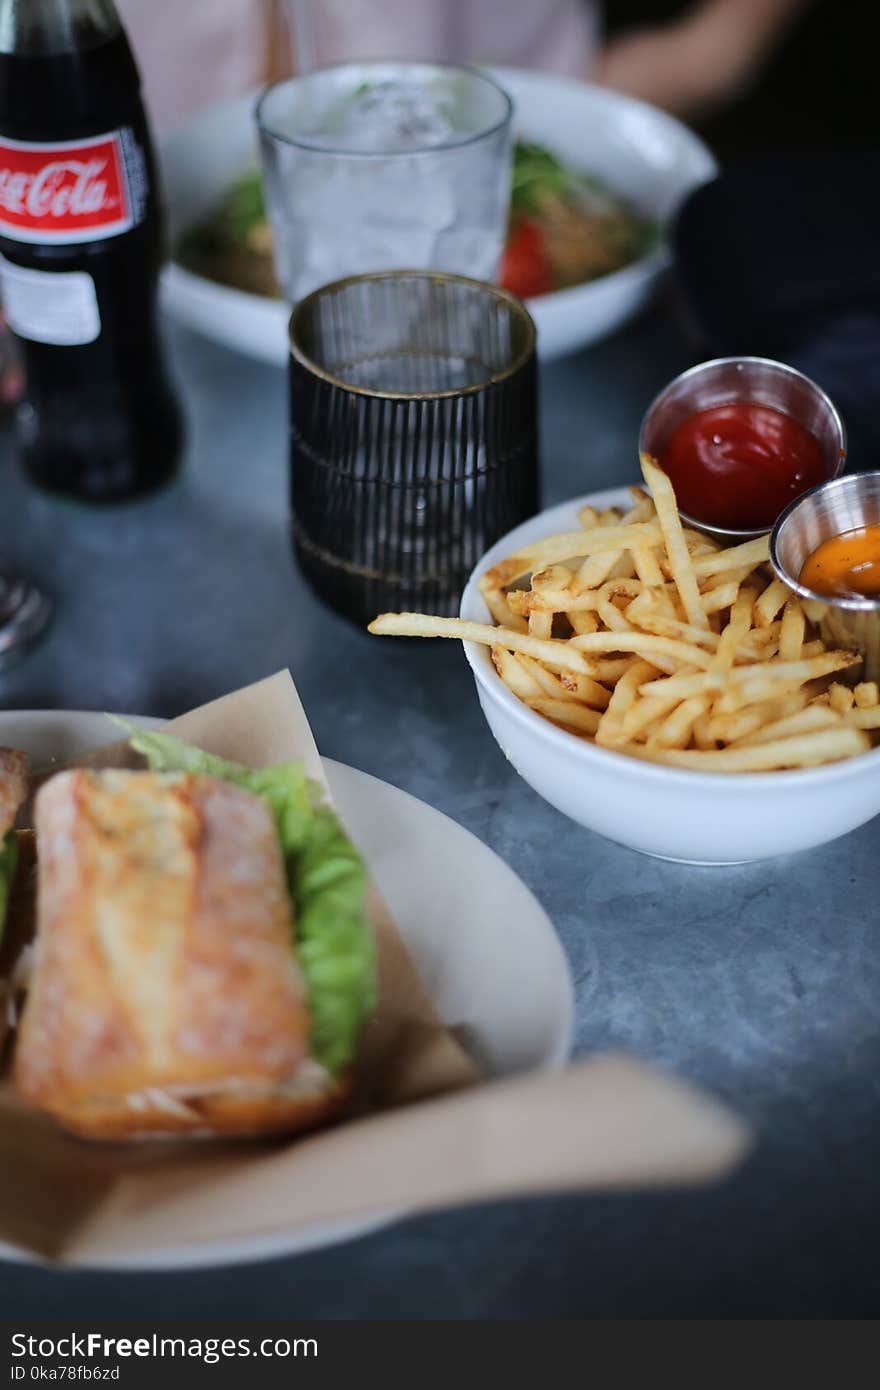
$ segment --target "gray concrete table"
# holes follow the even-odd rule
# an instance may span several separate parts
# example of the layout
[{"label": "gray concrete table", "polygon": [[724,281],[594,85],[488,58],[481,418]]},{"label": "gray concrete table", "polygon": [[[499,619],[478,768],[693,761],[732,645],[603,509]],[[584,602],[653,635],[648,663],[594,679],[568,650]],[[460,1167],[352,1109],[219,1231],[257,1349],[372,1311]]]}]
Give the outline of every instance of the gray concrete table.
[{"label": "gray concrete table", "polygon": [[[283,374],[178,332],[171,343],[191,426],[186,470],[168,492],[136,506],[92,513],[27,491],[11,465],[8,438],[0,442],[0,556],[50,581],[58,600],[57,623],[43,648],[0,678],[2,706],[108,708],[169,716],[286,665],[292,668],[323,752],[401,786],[465,824],[511,864],[544,903],[564,942],[577,983],[577,1050],[623,1047],[701,1082],[757,1122],[761,1145],[739,1175],[717,1190],[690,1193],[510,1202],[417,1219],[341,1248],[261,1265],[167,1275],[64,1274],[0,1265],[0,1304],[5,1316],[190,1315],[389,1317],[877,1315],[879,1286],[873,1254],[880,1231],[880,999],[878,822],[814,853],[728,870],[685,868],[642,857],[577,828],[534,795],[501,756],[484,723],[457,643],[393,644],[368,638],[319,608],[293,569],[286,532],[285,399]],[[544,371],[542,414],[546,504],[633,478],[638,420],[651,394],[688,362],[689,350],[668,315],[661,310],[611,341]]]}]

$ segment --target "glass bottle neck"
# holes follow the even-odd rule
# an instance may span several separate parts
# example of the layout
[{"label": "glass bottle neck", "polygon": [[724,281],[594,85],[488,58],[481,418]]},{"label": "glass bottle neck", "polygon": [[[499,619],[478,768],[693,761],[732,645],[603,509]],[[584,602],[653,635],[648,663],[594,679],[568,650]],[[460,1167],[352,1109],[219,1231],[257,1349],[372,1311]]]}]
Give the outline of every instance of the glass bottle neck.
[{"label": "glass bottle neck", "polygon": [[0,53],[15,53],[24,56],[45,56],[94,47],[117,34],[121,26],[113,0],[0,0]]}]

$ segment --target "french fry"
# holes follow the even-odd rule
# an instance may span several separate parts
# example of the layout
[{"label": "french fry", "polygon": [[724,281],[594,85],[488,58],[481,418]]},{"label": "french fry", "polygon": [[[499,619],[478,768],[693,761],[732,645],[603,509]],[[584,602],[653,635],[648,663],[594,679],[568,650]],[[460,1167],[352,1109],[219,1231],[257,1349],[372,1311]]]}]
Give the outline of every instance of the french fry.
[{"label": "french fry", "polygon": [[828,706],[810,705],[805,708],[780,719],[763,724],[760,728],[735,742],[735,747],[755,746],[775,740],[809,732],[828,727],[840,727],[841,717]]},{"label": "french fry", "polygon": [[671,678],[682,669],[681,660],[656,652],[652,652],[650,658],[652,663],[658,670]]},{"label": "french fry", "polygon": [[705,713],[707,701],[705,696],[696,696],[682,702],[670,713],[648,740],[648,747],[669,748],[686,748],[696,720]]},{"label": "french fry", "polygon": [[583,560],[571,583],[570,588],[574,594],[579,595],[588,590],[592,592],[608,578],[620,560],[622,552],[618,549],[592,555]]},{"label": "french fry", "polygon": [[616,715],[621,716],[632,706],[640,686],[655,674],[656,669],[649,661],[635,661],[617,683],[610,699],[607,710]]},{"label": "french fry", "polygon": [[[648,617],[657,613],[660,608],[660,595],[662,590],[643,587],[631,600],[627,607],[627,619],[631,626],[640,626],[642,616]],[[666,613],[671,616],[670,610],[664,609]]]},{"label": "french fry", "polygon": [[548,640],[552,637],[553,612],[539,611],[532,609],[529,614],[528,621],[528,631],[530,636],[540,640]]},{"label": "french fry", "polygon": [[542,687],[529,672],[525,670],[515,654],[506,650],[500,646],[496,645],[491,648],[491,657],[496,670],[501,678],[518,698],[525,701],[540,697],[545,693]]},{"label": "french fry", "polygon": [[[693,643],[714,653],[720,640],[718,636],[709,629],[699,629],[673,618],[658,614],[648,613],[638,617],[637,625],[645,632],[676,639],[688,643]],[[630,617],[631,605],[626,611],[626,617]]]},{"label": "french fry", "polygon": [[653,496],[659,524],[662,531],[673,579],[679,592],[688,623],[699,628],[708,628],[706,616],[702,609],[696,577],[683,532],[672,485],[668,477],[650,455],[641,454],[641,463],[643,474]]},{"label": "french fry", "polygon": [[873,682],[860,682],[854,688],[853,693],[855,705],[861,709],[875,707],[880,701],[880,694],[877,683]]},{"label": "french fry", "polygon": [[649,491],[645,489],[642,485],[638,484],[631,484],[628,489],[634,507],[638,506],[642,504],[649,506],[653,514],[654,508],[653,499]]},{"label": "french fry", "polygon": [[760,728],[802,708],[799,703],[789,706],[786,698],[773,701],[761,701],[756,705],[749,705],[744,709],[736,709],[727,714],[709,713],[708,731],[717,744],[734,744]]},{"label": "french fry", "polygon": [[630,487],[630,493],[633,504],[631,508],[623,517],[623,522],[632,523],[651,520],[657,516],[652,497],[640,487]]},{"label": "french fry", "polygon": [[779,662],[775,660],[734,669],[731,675],[734,684],[716,702],[718,713],[727,712],[771,698],[789,688],[859,663],[860,658],[851,652],[836,651],[794,662]]},{"label": "french fry", "polygon": [[753,628],[742,640],[735,654],[735,665],[739,666],[767,662],[777,655],[781,631],[781,622],[775,622],[766,628]]},{"label": "french fry", "polygon": [[732,607],[736,600],[740,586],[739,581],[725,579],[723,583],[718,584],[715,588],[701,593],[701,603],[704,612],[708,616]]},{"label": "french fry", "polygon": [[[560,677],[548,670],[539,662],[523,653],[511,654],[521,668],[530,676],[537,689],[533,694],[537,696],[543,695],[554,699],[574,697],[564,691]],[[584,677],[579,677],[585,680],[590,678]]]},{"label": "french fry", "polygon": [[854,705],[854,693],[852,689],[844,685],[835,682],[830,685],[828,692],[828,705],[839,714],[846,713]]},{"label": "french fry", "polygon": [[508,605],[513,615],[524,620],[524,630],[528,630],[527,619],[537,602],[537,596],[529,589],[513,589],[506,592]]},{"label": "french fry", "polygon": [[637,659],[631,655],[626,657],[612,658],[595,657],[589,659],[590,673],[595,679],[603,684],[614,685],[623,677]]},{"label": "french fry", "polygon": [[827,608],[826,604],[819,600],[804,600],[803,605],[807,619],[816,626],[820,624]]},{"label": "french fry", "polygon": [[634,543],[657,543],[661,537],[659,526],[652,522],[629,525],[598,526],[591,531],[565,533],[539,541],[501,562],[481,576],[479,586],[482,592],[486,587],[506,587],[526,575],[554,563],[611,551],[619,551]]},{"label": "french fry", "polygon": [[640,595],[641,587],[638,580],[614,579],[605,583],[600,590],[597,611],[599,617],[610,631],[631,631],[631,625],[621,608],[615,605],[614,599],[621,596],[633,599]]},{"label": "french fry", "polygon": [[773,621],[790,596],[790,591],[780,579],[774,579],[767,587],[755,603],[755,625],[763,628]]},{"label": "french fry", "polygon": [[545,588],[537,591],[527,591],[528,597],[523,606],[529,613],[537,611],[556,612],[594,612],[599,605],[599,592],[593,589],[578,593],[568,589],[553,589]]},{"label": "french fry", "polygon": [[694,671],[692,668],[663,679],[653,681],[644,686],[643,695],[651,697],[686,699],[701,694],[722,692],[728,680],[724,673],[711,670]]},{"label": "french fry", "polygon": [[718,642],[710,667],[712,671],[726,672],[732,668],[737,651],[750,629],[752,616],[753,592],[747,588],[742,588],[731,608],[728,623]]},{"label": "french fry", "polygon": [[584,635],[598,630],[598,621],[594,612],[566,609],[565,611],[573,630],[576,635]]},{"label": "french fry", "polygon": [[545,698],[531,699],[526,702],[533,710],[556,723],[561,724],[578,732],[595,735],[600,722],[600,712],[577,703]]},{"label": "french fry", "polygon": [[650,663],[643,661],[636,661],[616,684],[608,705],[599,722],[596,734],[597,742],[608,745],[621,740],[621,727],[623,718],[634,702],[640,685],[652,677],[656,669]]},{"label": "french fry", "polygon": [[609,572],[608,579],[628,579],[636,577],[635,567],[630,550],[625,550],[621,554]]},{"label": "french fry", "polygon": [[751,570],[769,560],[769,538],[765,536],[751,540],[740,545],[702,556],[692,561],[692,568],[698,580],[746,567]]},{"label": "french fry", "polygon": [[[592,677],[568,672],[561,672],[559,676],[559,683],[566,696],[570,696],[599,710],[605,710],[612,696],[609,690]],[[520,660],[529,662],[530,658],[521,656]]]},{"label": "french fry", "polygon": [[605,709],[612,696],[608,690],[591,676],[577,676],[571,671],[560,671],[556,675],[531,656],[525,656],[523,652],[508,652],[510,657],[531,681],[530,698],[544,695],[549,699],[562,699],[600,710]]},{"label": "french fry", "polygon": [[742,640],[737,652],[738,657],[743,653],[750,653],[742,659],[756,661],[766,659],[766,653],[774,646],[778,647],[782,624],[777,620],[764,627],[753,627]]},{"label": "french fry", "polygon": [[573,571],[561,563],[556,563],[533,573],[531,577],[531,589],[538,594],[548,591],[565,591],[573,578]]},{"label": "french fry", "polygon": [[597,633],[574,637],[569,644],[584,653],[615,652],[629,652],[649,657],[654,653],[668,656],[679,662],[706,668],[710,661],[710,654],[695,645],[653,634],[633,631],[627,632],[597,632]]},{"label": "french fry", "polygon": [[790,597],[785,605],[779,635],[779,656],[781,661],[793,661],[800,659],[805,630],[805,617],[799,601],[796,597]]},{"label": "french fry", "polygon": [[682,622],[686,621],[677,591],[673,584],[666,584],[658,588],[647,591],[650,595],[652,600],[652,606],[655,610],[664,615]]},{"label": "french fry", "polygon": [[720,749],[714,752],[699,750],[649,749],[637,744],[624,745],[622,750],[639,758],[662,762],[683,769],[708,772],[752,772],[804,768],[843,759],[870,750],[870,741],[863,730],[845,727],[817,731],[811,734],[782,739],[752,747]]},{"label": "french fry", "polygon": [[591,674],[589,664],[582,654],[574,648],[571,642],[559,639],[539,640],[530,635],[507,631],[489,625],[458,619],[408,613],[386,613],[379,616],[368,625],[368,631],[374,635],[461,639],[491,646],[501,643],[510,651],[522,651],[544,662],[552,668]]},{"label": "french fry", "polygon": [[705,596],[717,589],[733,583],[739,587],[755,575],[755,565],[748,564],[733,567],[705,577],[700,577],[700,584],[701,594]]},{"label": "french fry", "polygon": [[620,727],[621,741],[632,741],[643,735],[651,725],[659,725],[672,710],[682,703],[678,696],[644,696],[641,692],[639,697],[623,716]]},{"label": "french fry", "polygon": [[807,703],[808,695],[801,689],[779,698],[762,702],[728,713],[714,714],[709,721],[709,731],[716,741],[730,744],[749,737],[765,725],[779,721],[800,711]]},{"label": "french fry", "polygon": [[710,727],[710,717],[707,710],[694,721],[693,734],[696,747],[704,751],[715,751],[717,747],[716,740],[711,736]]},{"label": "french fry", "polygon": [[[532,692],[532,699],[545,694],[550,699],[563,699],[563,688],[559,678],[539,662],[535,662],[534,656],[525,656],[525,652],[513,652],[509,654],[524,673],[529,677],[535,688]],[[586,676],[581,680],[587,680]]]},{"label": "french fry", "polygon": [[504,591],[498,589],[488,588],[483,591],[483,596],[492,616],[496,623],[520,632],[527,632],[528,625],[524,618],[513,612]]},{"label": "french fry", "polygon": [[687,528],[682,528],[686,546],[689,554],[693,559],[717,552],[719,548],[710,538],[703,534]]},{"label": "french fry", "polygon": [[880,730],[880,705],[870,707],[855,707],[842,716],[847,725],[863,730]]}]

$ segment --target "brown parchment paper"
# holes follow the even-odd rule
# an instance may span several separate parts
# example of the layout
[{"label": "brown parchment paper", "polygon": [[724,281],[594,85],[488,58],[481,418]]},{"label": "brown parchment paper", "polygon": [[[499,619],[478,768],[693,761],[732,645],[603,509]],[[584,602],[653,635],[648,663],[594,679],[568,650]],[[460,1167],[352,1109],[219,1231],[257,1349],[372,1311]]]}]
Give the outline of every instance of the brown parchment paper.
[{"label": "brown parchment paper", "polygon": [[[685,1085],[625,1057],[605,1056],[559,1071],[491,1081],[483,1080],[430,1003],[384,903],[373,887],[369,904],[378,947],[380,1002],[362,1045],[359,1088],[351,1117],[329,1130],[290,1141],[95,1146],[65,1135],[44,1117],[20,1104],[7,1078],[0,1086],[0,1239],[48,1259],[86,1265],[205,1241],[205,1261],[211,1260],[211,1244],[389,1209],[416,1209],[521,1193],[706,1181],[726,1173],[749,1145],[745,1127],[721,1107]],[[176,719],[167,728],[219,755],[258,767],[298,756],[326,789],[321,762],[290,675],[286,671]],[[79,761],[108,767],[137,763],[125,745],[116,744]]]}]

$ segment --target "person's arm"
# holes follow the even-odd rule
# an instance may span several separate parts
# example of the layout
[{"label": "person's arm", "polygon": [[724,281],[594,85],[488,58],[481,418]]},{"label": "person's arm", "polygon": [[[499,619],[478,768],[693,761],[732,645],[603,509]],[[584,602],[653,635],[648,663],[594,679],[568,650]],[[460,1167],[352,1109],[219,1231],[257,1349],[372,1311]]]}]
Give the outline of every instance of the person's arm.
[{"label": "person's arm", "polygon": [[699,116],[729,101],[750,84],[788,27],[812,0],[703,0],[678,20],[663,26],[637,29],[611,40],[600,53],[590,75],[597,82],[644,99],[682,116]]}]

